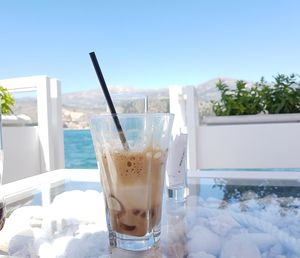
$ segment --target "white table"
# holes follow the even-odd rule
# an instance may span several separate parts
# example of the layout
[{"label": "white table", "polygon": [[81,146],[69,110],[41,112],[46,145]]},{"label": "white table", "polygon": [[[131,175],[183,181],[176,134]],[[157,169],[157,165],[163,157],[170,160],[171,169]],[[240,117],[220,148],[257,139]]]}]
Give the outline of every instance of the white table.
[{"label": "white table", "polygon": [[94,170],[74,170],[62,169],[22,180],[3,186],[6,196],[8,214],[6,223],[0,234],[0,254],[16,257],[165,257],[227,258],[232,257],[251,258],[262,257],[293,258],[300,257],[300,172],[293,170],[266,171],[238,170],[210,170],[189,172],[189,196],[185,203],[176,203],[165,198],[162,225],[162,238],[159,246],[146,252],[133,253],[115,249],[110,250],[108,245],[104,209],[98,171]]}]

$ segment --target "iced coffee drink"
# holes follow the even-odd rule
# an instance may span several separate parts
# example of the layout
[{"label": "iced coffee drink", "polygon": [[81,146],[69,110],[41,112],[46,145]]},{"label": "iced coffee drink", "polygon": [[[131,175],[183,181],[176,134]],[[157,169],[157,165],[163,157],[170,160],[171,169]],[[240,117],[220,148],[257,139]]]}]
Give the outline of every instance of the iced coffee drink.
[{"label": "iced coffee drink", "polygon": [[160,225],[164,176],[166,153],[150,147],[140,151],[108,151],[100,156],[102,168],[101,178],[103,185],[112,228],[118,233],[141,237],[146,235],[153,230],[160,231]]},{"label": "iced coffee drink", "polygon": [[[107,115],[98,116],[91,119],[91,131],[100,173],[102,187],[104,194],[106,206],[106,217],[109,234],[109,241],[111,246],[131,250],[145,250],[150,248],[158,242],[160,237],[160,225],[162,213],[162,203],[164,187],[165,169],[168,147],[170,139],[170,135],[173,119],[173,115],[169,114],[120,114],[118,117],[122,130],[122,137],[120,137],[120,130],[115,123],[114,117]],[[126,144],[123,143],[126,138]]]}]

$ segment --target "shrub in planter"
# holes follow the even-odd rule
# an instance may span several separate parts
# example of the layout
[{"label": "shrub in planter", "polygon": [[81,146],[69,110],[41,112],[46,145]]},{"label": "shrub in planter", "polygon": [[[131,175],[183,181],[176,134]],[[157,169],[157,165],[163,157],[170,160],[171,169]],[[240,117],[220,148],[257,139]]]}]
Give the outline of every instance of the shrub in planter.
[{"label": "shrub in planter", "polygon": [[266,113],[274,114],[283,113],[300,113],[300,83],[298,75],[293,74],[289,76],[282,74],[280,74],[274,77],[275,81],[271,86],[266,83],[263,79],[256,85],[261,88],[260,93],[264,103],[264,108]]},{"label": "shrub in planter", "polygon": [[268,84],[263,78],[253,86],[249,87],[246,86],[246,82],[240,80],[236,82],[236,88],[231,90],[228,85],[221,81],[218,82],[216,86],[221,94],[221,100],[213,102],[213,110],[217,116],[242,115],[250,115],[262,113],[276,114],[283,113],[300,113],[300,85],[299,76],[294,74],[288,76],[281,74],[274,77],[275,81],[271,84]]},{"label": "shrub in planter", "polygon": [[243,115],[251,115],[260,113],[265,109],[262,102],[259,88],[255,85],[251,87],[247,87],[247,82],[240,80],[236,82],[236,89],[230,89],[229,86],[220,80],[216,85],[221,94],[221,99],[219,102],[213,101],[213,110],[217,116]]}]

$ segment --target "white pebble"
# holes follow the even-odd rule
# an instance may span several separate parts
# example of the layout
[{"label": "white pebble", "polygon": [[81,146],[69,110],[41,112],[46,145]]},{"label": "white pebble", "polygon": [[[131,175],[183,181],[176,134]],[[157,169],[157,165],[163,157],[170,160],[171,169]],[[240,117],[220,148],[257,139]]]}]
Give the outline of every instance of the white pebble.
[{"label": "white pebble", "polygon": [[270,250],[271,247],[275,245],[277,241],[276,240],[275,236],[270,235],[265,233],[251,233],[253,234],[248,234],[249,238],[251,239],[253,243],[255,243],[261,252],[266,252],[264,251]]},{"label": "white pebble", "polygon": [[216,258],[214,255],[208,254],[204,252],[196,252],[198,253],[193,253],[188,255],[188,258]]},{"label": "white pebble", "polygon": [[43,242],[45,243],[41,244],[38,250],[38,254],[40,258],[55,258],[55,256],[56,256],[52,246],[49,242]]},{"label": "white pebble", "polygon": [[215,255],[218,255],[220,251],[222,242],[220,237],[205,227],[203,226],[196,226],[189,232],[188,233],[188,238],[191,238],[190,239],[187,244],[188,251],[192,253],[199,252],[201,251],[204,252]]},{"label": "white pebble", "polygon": [[236,220],[232,218],[233,217],[226,213],[224,213],[209,219],[208,224],[209,225],[211,230],[219,235],[224,236],[228,234],[228,232],[234,228],[237,228],[241,226],[236,222]]},{"label": "white pebble", "polygon": [[231,258],[235,257],[250,258],[262,258],[262,257],[259,250],[256,245],[252,242],[250,238],[245,235],[247,234],[240,234],[242,235],[237,235],[225,241],[222,248],[220,258]]}]

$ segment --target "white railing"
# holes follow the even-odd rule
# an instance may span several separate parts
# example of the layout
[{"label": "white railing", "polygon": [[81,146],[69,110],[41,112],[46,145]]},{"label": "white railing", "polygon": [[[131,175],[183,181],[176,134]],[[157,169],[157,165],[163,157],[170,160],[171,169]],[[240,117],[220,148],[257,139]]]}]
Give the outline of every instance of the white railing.
[{"label": "white railing", "polygon": [[299,135],[300,129],[299,115],[276,116],[264,123],[262,116],[257,116],[259,121],[254,120],[255,116],[249,120],[249,117],[245,118],[247,121],[239,121],[244,117],[240,117],[233,123],[228,123],[230,119],[226,119],[227,123],[217,122],[215,117],[212,123],[199,123],[199,112],[197,106],[197,96],[195,88],[192,86],[180,88],[170,88],[170,111],[176,114],[174,124],[175,128],[186,128],[188,135],[188,159],[189,168],[193,170],[200,169],[223,168],[300,168],[300,139]]},{"label": "white railing", "polygon": [[0,84],[6,88],[11,92],[21,92],[36,91],[37,101],[37,114],[38,126],[14,127],[3,127],[4,163],[4,174],[3,178],[4,182],[11,182],[19,179],[60,168],[64,168],[64,154],[63,131],[62,120],[61,97],[61,86],[59,80],[45,76],[33,76],[29,77],[15,78],[10,79],[0,80]]}]

